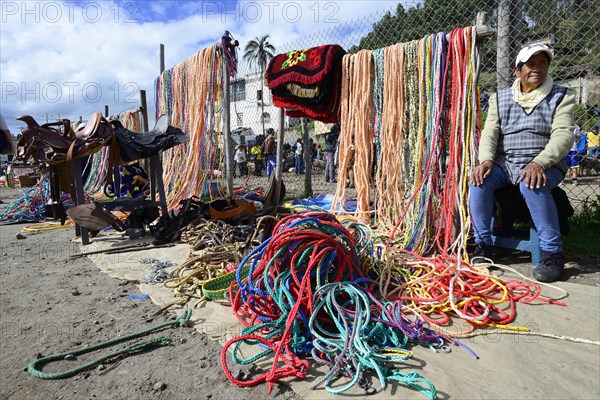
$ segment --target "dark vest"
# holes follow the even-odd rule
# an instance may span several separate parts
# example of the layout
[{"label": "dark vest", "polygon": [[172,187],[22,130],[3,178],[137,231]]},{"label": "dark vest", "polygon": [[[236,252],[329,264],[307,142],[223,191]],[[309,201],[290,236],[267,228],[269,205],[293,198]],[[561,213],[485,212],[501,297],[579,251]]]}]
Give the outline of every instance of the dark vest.
[{"label": "dark vest", "polygon": [[[537,105],[529,114],[517,103],[513,100],[511,87],[498,91],[497,97],[498,113],[501,129],[496,152],[496,162],[503,167],[510,181],[516,184],[521,171],[545,148],[550,139],[553,116],[558,106],[565,96],[567,89],[563,87],[554,85],[548,96]],[[563,160],[555,166],[565,172],[567,168],[566,161]]]}]

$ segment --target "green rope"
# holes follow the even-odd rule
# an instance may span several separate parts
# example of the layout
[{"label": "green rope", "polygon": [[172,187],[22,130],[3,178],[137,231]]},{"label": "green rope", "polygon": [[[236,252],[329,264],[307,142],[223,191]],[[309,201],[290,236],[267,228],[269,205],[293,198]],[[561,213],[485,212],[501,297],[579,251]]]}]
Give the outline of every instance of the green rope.
[{"label": "green rope", "polygon": [[141,337],[166,327],[176,325],[183,327],[187,327],[191,316],[191,309],[187,308],[184,315],[175,320],[164,323],[154,327],[128,335],[122,336],[112,340],[54,355],[47,356],[33,361],[28,367],[28,371],[32,376],[44,379],[61,379],[71,377],[104,361],[124,354],[142,351],[157,347],[172,345],[172,342],[170,338],[162,336],[146,341],[140,342],[126,347],[113,353],[106,355],[77,367],[66,371],[54,373],[45,373],[39,369],[44,365],[59,360],[63,360],[68,356],[76,356],[91,352],[100,349],[112,346],[116,344]]}]

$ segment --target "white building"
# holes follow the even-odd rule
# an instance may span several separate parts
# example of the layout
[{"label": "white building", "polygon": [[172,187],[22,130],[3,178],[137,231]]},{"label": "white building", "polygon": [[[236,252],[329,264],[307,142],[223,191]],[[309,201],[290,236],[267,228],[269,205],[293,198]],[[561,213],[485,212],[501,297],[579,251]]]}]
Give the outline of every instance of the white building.
[{"label": "white building", "polygon": [[[265,85],[261,85],[260,79],[261,73],[255,73],[238,78],[231,83],[231,105],[230,109],[231,117],[231,132],[240,132],[245,136],[255,136],[263,133],[263,119],[265,131],[271,127],[277,131],[280,123],[280,111],[277,107],[273,106],[269,88]],[[288,127],[289,121],[285,121],[285,126]],[[261,105],[264,97],[264,109]],[[290,120],[286,116],[285,120]],[[264,113],[260,116],[263,109]]]}]

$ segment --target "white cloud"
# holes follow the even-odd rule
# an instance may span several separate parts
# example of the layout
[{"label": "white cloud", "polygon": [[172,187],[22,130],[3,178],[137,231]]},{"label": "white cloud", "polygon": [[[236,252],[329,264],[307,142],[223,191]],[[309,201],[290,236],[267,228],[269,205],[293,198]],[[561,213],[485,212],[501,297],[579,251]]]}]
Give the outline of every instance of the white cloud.
[{"label": "white cloud", "polygon": [[[246,1],[242,2],[220,1],[163,1],[90,2],[82,3],[55,1],[38,2],[0,1],[2,19],[0,27],[0,76],[2,97],[0,109],[15,136],[21,123],[14,119],[19,115],[27,113],[43,123],[47,112],[51,119],[88,117],[95,111],[103,112],[105,103],[113,113],[139,106],[137,90],[145,89],[151,111],[148,116],[153,120],[154,80],[159,72],[159,44],[165,44],[165,66],[170,68],[209,44],[218,41],[224,30],[230,30],[239,41],[241,50],[247,41],[257,36],[270,34],[272,43],[279,47],[308,35],[317,41],[323,37],[314,33],[377,11],[395,8],[396,1]],[[349,38],[339,37],[339,44]]]}]

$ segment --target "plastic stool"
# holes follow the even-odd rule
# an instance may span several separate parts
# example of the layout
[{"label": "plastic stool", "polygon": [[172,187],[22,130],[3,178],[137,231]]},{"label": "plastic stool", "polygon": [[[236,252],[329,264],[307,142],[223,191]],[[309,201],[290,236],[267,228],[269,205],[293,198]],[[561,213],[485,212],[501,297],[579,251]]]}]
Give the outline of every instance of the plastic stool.
[{"label": "plastic stool", "polygon": [[491,237],[493,246],[524,251],[531,253],[531,261],[532,265],[537,266],[541,259],[541,251],[538,233],[534,227],[531,227],[529,231],[529,239],[527,240],[523,238],[519,239],[520,236],[526,236],[527,232],[523,231],[512,230],[511,232],[501,232],[498,235],[494,234],[494,223],[492,220],[492,235]]}]

